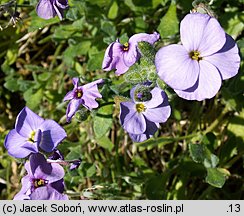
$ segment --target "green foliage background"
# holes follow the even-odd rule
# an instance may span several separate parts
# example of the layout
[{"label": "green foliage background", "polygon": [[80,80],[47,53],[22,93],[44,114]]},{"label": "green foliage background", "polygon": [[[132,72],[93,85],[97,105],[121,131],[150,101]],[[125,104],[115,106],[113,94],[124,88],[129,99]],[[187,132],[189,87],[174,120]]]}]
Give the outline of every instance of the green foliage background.
[{"label": "green foliage background", "polygon": [[[200,102],[187,101],[175,96],[169,97],[173,112],[167,123],[162,125],[154,138],[142,143],[133,143],[120,126],[118,104],[121,99],[127,95],[133,83],[129,75],[116,77],[113,72],[104,72],[101,67],[105,50],[109,44],[119,38],[123,42],[136,33],[142,32],[151,33],[158,30],[162,38],[156,45],[157,49],[165,45],[179,42],[179,22],[192,8],[192,0],[123,0],[69,0],[70,8],[66,11],[64,20],[60,21],[57,17],[47,21],[37,17],[35,10],[37,0],[17,0],[20,18],[14,26],[10,21],[10,13],[3,13],[0,17],[0,24],[3,29],[0,33],[0,191],[0,199],[12,199],[21,187],[20,180],[24,174],[23,161],[9,157],[3,145],[6,134],[13,128],[17,114],[26,105],[44,118],[53,119],[63,126],[69,136],[59,147],[67,160],[82,158],[82,163],[79,169],[70,172],[65,166],[66,173],[65,180],[67,193],[71,199],[229,199],[244,199],[244,85],[243,60],[237,76],[223,83],[221,90],[213,99]],[[82,108],[70,125],[66,124],[65,113],[67,103],[62,102],[64,95],[73,88],[71,78],[79,76],[84,84],[99,78],[107,80],[101,90],[104,99],[99,100],[100,108],[92,111],[86,120],[82,119],[86,114]],[[244,52],[244,44],[243,33],[244,25],[243,0],[230,1],[226,0],[214,0],[211,7],[225,31],[236,40],[243,58]],[[8,0],[0,0],[0,4],[5,4]],[[162,84],[158,79],[158,85]]]}]

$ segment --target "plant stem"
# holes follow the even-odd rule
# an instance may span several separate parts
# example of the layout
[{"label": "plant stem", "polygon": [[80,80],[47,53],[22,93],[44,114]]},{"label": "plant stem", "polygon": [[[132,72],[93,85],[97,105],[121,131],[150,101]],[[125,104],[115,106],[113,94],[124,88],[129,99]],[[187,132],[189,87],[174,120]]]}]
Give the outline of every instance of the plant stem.
[{"label": "plant stem", "polygon": [[218,117],[218,118],[213,121],[207,128],[204,132],[204,134],[208,134],[206,133],[213,131],[219,124],[222,120],[223,118],[227,113],[229,111],[227,107],[224,108],[224,109]]}]

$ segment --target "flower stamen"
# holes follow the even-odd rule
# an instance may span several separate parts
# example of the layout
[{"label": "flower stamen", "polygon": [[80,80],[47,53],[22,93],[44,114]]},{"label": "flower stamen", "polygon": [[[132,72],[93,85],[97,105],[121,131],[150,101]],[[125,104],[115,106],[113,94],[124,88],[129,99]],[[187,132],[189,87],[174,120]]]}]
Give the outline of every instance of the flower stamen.
[{"label": "flower stamen", "polygon": [[40,179],[34,179],[33,184],[34,182],[34,187],[36,188],[40,187],[45,186],[48,184],[48,180]]},{"label": "flower stamen", "polygon": [[140,113],[145,111],[146,109],[145,105],[142,103],[137,103],[136,106],[137,113],[138,111]]},{"label": "flower stamen", "polygon": [[127,42],[123,44],[123,51],[128,51],[129,50],[129,46],[128,42]]},{"label": "flower stamen", "polygon": [[29,138],[26,140],[32,143],[36,142],[34,141],[35,133],[37,132],[33,131],[30,133],[30,134]]},{"label": "flower stamen", "polygon": [[202,57],[200,57],[200,52],[198,51],[191,51],[189,54],[189,55],[191,59],[199,61],[202,60]]},{"label": "flower stamen", "polygon": [[77,98],[81,98],[83,95],[83,91],[80,89],[76,89],[75,92],[75,97]]}]

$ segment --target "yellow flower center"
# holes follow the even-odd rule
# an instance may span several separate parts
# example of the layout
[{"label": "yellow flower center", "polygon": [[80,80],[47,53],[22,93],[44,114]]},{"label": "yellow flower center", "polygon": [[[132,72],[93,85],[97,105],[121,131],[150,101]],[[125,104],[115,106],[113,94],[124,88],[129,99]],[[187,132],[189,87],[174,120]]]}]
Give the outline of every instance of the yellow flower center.
[{"label": "yellow flower center", "polygon": [[76,96],[77,98],[81,98],[83,95],[83,93],[81,89],[77,89],[75,90]]},{"label": "yellow flower center", "polygon": [[127,41],[125,44],[124,42],[123,49],[124,51],[128,51],[129,49],[129,45]]},{"label": "yellow flower center", "polygon": [[146,109],[145,105],[142,103],[138,103],[137,102],[136,107],[137,112],[141,113],[139,112],[144,112]]},{"label": "yellow flower center", "polygon": [[34,182],[34,187],[36,188],[44,186],[48,184],[48,181],[43,179],[35,179]]},{"label": "yellow flower center", "polygon": [[191,59],[199,61],[202,60],[202,56],[201,58],[200,53],[199,51],[191,51],[189,55]]},{"label": "yellow flower center", "polygon": [[35,133],[37,132],[33,131],[30,133],[29,139],[28,137],[28,141],[34,143],[35,141],[34,142]]}]

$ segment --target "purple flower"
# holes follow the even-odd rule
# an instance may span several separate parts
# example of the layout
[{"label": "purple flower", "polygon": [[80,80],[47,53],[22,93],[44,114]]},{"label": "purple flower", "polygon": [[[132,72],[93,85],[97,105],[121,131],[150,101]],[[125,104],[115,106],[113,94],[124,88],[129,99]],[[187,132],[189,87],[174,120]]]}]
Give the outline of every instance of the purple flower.
[{"label": "purple flower", "polygon": [[28,174],[22,178],[22,187],[19,193],[15,195],[14,200],[22,200],[26,199],[35,200],[67,200],[68,196],[63,194],[64,188],[64,180],[63,182],[64,172],[63,167],[58,164],[54,163],[54,164],[47,163],[45,158],[42,154],[39,153],[31,155],[29,161],[25,163],[25,168]]},{"label": "purple flower", "polygon": [[4,143],[5,147],[10,155],[17,158],[22,158],[26,157],[31,153],[35,153],[39,152],[39,146],[43,150],[47,152],[53,151],[60,142],[67,136],[63,128],[54,121],[52,120],[45,120],[33,112],[27,107],[24,107],[18,115],[16,121],[15,125],[15,129],[11,130],[6,137]]},{"label": "purple flower", "polygon": [[76,169],[80,166],[81,162],[81,159],[69,160],[70,161],[64,160],[64,156],[62,154],[59,150],[55,149],[52,154],[52,155],[49,156],[47,160],[48,163],[57,163],[61,165],[68,165],[70,166],[70,170],[72,170]]},{"label": "purple flower", "polygon": [[160,36],[158,33],[154,32],[153,34],[140,33],[132,36],[127,43],[123,44],[120,43],[118,39],[114,42],[110,44],[106,50],[102,66],[103,70],[108,71],[113,70],[111,69],[116,69],[115,73],[116,75],[120,75],[124,73],[128,70],[130,66],[137,62],[140,57],[140,53],[137,46],[138,46],[138,42],[144,41],[153,44],[158,40],[159,40]]},{"label": "purple flower", "polygon": [[57,14],[60,20],[64,19],[63,18],[63,11],[69,7],[68,2],[68,0],[40,0],[36,8],[36,13],[37,11],[38,16],[44,19],[49,19],[55,17]]},{"label": "purple flower", "polygon": [[76,169],[81,165],[81,161],[82,160],[78,159],[76,160],[75,160],[71,162],[70,163],[70,168],[68,169],[72,170]]},{"label": "purple flower", "polygon": [[53,160],[64,160],[64,157],[62,153],[57,149],[56,149],[51,153],[53,154],[49,156],[48,159]]},{"label": "purple flower", "polygon": [[171,113],[171,109],[168,103],[167,95],[160,88],[156,87],[150,91],[151,97],[148,101],[141,101],[140,98],[142,97],[140,93],[136,92],[136,86],[131,90],[130,95],[132,99],[131,101],[121,102],[120,105],[120,120],[123,127],[129,134],[131,138],[134,142],[141,142],[153,136],[159,127],[159,123],[163,123],[167,121]]},{"label": "purple flower", "polygon": [[155,62],[158,74],[161,79],[171,87],[172,87],[179,96],[185,99],[192,100],[196,100],[200,101],[214,97],[217,93],[221,86],[222,81],[237,75],[240,63],[240,59],[237,46],[233,39],[228,35],[224,31],[216,19],[206,14],[194,13],[188,15],[181,21],[180,30],[182,45],[174,44],[162,48],[156,53]]},{"label": "purple flower", "polygon": [[66,112],[67,122],[70,122],[71,119],[78,109],[80,105],[82,105],[88,109],[90,110],[98,107],[98,104],[95,99],[98,98],[102,98],[102,95],[99,93],[97,85],[101,83],[103,83],[103,79],[100,79],[84,85],[82,86],[78,86],[79,79],[78,78],[74,78],[72,79],[74,87],[73,91],[68,92],[64,98],[64,101],[70,100]]}]

